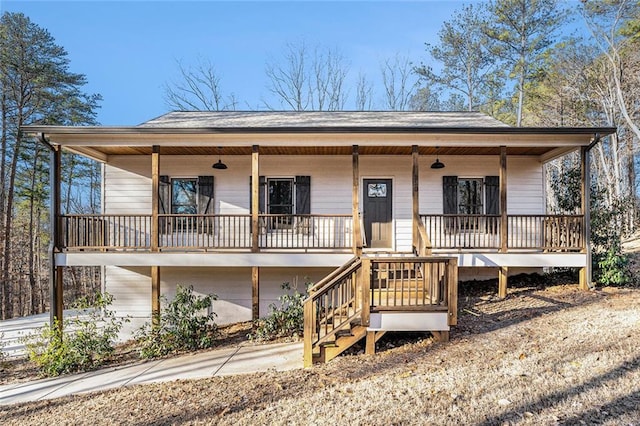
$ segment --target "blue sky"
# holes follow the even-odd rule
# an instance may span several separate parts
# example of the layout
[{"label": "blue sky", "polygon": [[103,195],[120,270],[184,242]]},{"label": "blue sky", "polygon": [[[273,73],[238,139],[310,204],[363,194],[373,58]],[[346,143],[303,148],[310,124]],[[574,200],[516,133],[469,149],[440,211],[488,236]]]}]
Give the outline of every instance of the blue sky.
[{"label": "blue sky", "polygon": [[350,64],[350,75],[354,81],[360,70],[373,80],[379,79],[379,62],[398,53],[418,63],[426,58],[424,42],[434,42],[443,21],[449,19],[462,2],[454,1],[299,2],[143,1],[60,1],[0,0],[1,11],[23,12],[34,22],[50,32],[58,44],[63,46],[69,54],[72,71],[85,74],[88,79],[87,92],[101,94],[104,98],[97,118],[103,125],[134,125],[164,113],[168,110],[164,102],[162,85],[177,76],[176,59],[186,64],[195,63],[198,57],[206,58],[216,65],[224,93],[233,93],[241,102],[238,109],[258,109],[269,96],[264,67],[269,58],[277,58],[285,43],[303,40],[310,45],[316,44],[339,49]]}]

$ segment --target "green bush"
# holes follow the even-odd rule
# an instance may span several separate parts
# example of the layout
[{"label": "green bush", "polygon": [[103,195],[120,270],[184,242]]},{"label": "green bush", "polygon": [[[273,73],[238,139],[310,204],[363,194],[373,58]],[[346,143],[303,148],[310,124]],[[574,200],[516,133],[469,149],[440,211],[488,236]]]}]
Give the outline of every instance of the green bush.
[{"label": "green bush", "polygon": [[[175,298],[169,303],[162,297],[164,307],[161,312],[160,317],[152,324],[147,323],[140,329],[136,336],[140,345],[139,349],[141,358],[154,358],[164,356],[170,353],[208,348],[214,345],[217,332],[217,326],[214,321],[216,314],[210,310],[216,295],[198,296],[193,293],[193,286],[185,287],[178,285]],[[205,309],[207,313],[203,313]]]},{"label": "green bush", "polygon": [[250,339],[259,340],[271,340],[282,337],[298,337],[303,334],[304,326],[304,310],[303,305],[307,295],[307,291],[310,286],[310,282],[305,284],[305,292],[301,293],[296,289],[290,294],[291,287],[289,283],[285,283],[280,287],[287,292],[278,298],[280,307],[275,304],[270,305],[270,312],[266,317],[258,319],[254,323],[254,330],[249,336]]},{"label": "green bush", "polygon": [[595,254],[596,262],[597,267],[595,271],[598,283],[602,285],[619,286],[627,285],[631,282],[632,278],[629,266],[629,261],[628,256],[622,253],[619,244],[614,243],[603,253]]},{"label": "green bush", "polygon": [[62,331],[58,320],[52,325],[45,325],[34,334],[30,335],[25,338],[26,347],[29,359],[35,363],[43,374],[47,376],[56,376],[66,373],[91,370],[103,364],[114,351],[114,343],[118,333],[122,326],[128,319],[117,319],[113,311],[109,310],[108,306],[112,303],[113,298],[109,293],[99,294],[91,301],[85,298],[76,302],[72,307],[79,310],[78,314],[63,321]]}]

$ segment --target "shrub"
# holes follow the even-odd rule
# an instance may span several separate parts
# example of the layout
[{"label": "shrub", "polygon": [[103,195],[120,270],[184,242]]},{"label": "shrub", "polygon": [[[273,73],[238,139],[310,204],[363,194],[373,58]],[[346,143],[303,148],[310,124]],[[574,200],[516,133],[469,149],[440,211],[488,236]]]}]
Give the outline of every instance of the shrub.
[{"label": "shrub", "polygon": [[305,284],[305,293],[300,293],[295,287],[293,293],[289,293],[291,287],[289,283],[283,283],[281,288],[287,292],[279,297],[280,306],[273,304],[269,305],[270,311],[268,315],[255,321],[254,326],[254,331],[249,336],[250,339],[261,340],[272,340],[281,337],[298,337],[303,334],[304,326],[304,312],[303,305],[307,295],[307,291],[310,286],[310,282]]},{"label": "shrub", "polygon": [[114,351],[114,343],[118,333],[122,326],[128,319],[117,319],[114,312],[108,309],[114,298],[108,293],[99,294],[91,301],[85,298],[78,300],[72,307],[79,310],[78,314],[64,320],[62,330],[58,319],[53,325],[45,325],[35,333],[24,338],[29,359],[35,363],[43,374],[47,376],[55,376],[66,373],[84,371],[96,368],[105,362]]},{"label": "shrub", "polygon": [[597,262],[596,272],[597,280],[601,285],[622,286],[629,284],[632,278],[629,266],[629,257],[621,252],[620,245],[614,243],[603,253],[593,255]]},{"label": "shrub", "polygon": [[[162,297],[164,306],[159,317],[154,324],[145,324],[139,331],[136,337],[140,345],[139,351],[142,358],[154,358],[164,356],[170,353],[208,348],[214,345],[217,332],[217,327],[214,321],[216,315],[211,309],[216,296],[212,294],[205,296],[196,296],[193,291],[193,286],[185,287],[178,285],[176,296],[171,302],[167,303],[166,298]],[[207,313],[203,313],[205,309]]]}]

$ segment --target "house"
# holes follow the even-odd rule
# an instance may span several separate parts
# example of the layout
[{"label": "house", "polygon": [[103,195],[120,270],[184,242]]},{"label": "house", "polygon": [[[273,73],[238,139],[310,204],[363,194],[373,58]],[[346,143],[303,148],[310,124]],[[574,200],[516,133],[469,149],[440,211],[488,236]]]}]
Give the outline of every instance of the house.
[{"label": "house", "polygon": [[[269,304],[277,300],[282,282],[315,284],[305,309],[305,361],[330,358],[366,334],[369,351],[385,330],[429,329],[445,339],[450,326],[456,324],[457,276],[499,275],[499,295],[506,296],[508,275],[521,270],[554,266],[580,268],[580,286],[586,289],[591,280],[589,242],[589,150],[601,138],[614,132],[615,128],[513,128],[478,112],[172,112],[137,126],[111,127],[28,126],[24,129],[51,148],[53,185],[52,313],[59,316],[62,311],[61,284],[65,266],[97,265],[103,267],[104,289],[115,296],[115,310],[143,322],[160,309],[160,294],[173,295],[178,284],[193,285],[197,292],[218,294],[214,309],[220,323],[244,321],[266,314]],[[60,211],[60,149],[68,150],[102,162],[104,192],[101,215],[74,214]],[[552,215],[545,212],[544,162],[579,150],[582,163],[582,212],[571,215]]]}]

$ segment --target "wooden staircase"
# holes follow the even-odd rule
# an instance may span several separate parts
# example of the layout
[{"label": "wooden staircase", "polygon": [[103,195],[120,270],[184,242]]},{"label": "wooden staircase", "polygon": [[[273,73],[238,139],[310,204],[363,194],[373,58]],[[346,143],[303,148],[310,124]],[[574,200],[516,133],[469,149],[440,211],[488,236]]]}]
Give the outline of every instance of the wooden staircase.
[{"label": "wooden staircase", "polygon": [[353,258],[312,287],[304,304],[304,365],[309,366],[317,362],[328,362],[365,337],[367,354],[375,352],[375,343],[387,330],[421,330],[448,333],[449,326],[457,324],[457,263],[455,258],[406,256],[396,257],[386,256]]}]

